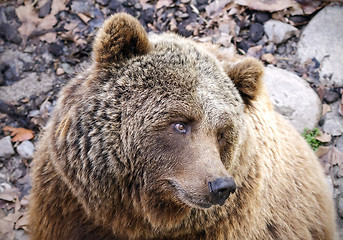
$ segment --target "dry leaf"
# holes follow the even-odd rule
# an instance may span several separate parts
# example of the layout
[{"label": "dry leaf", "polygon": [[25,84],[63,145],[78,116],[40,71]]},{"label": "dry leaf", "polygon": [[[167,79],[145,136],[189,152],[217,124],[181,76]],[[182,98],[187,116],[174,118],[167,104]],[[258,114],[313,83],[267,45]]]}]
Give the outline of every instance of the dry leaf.
[{"label": "dry leaf", "polygon": [[331,142],[332,137],[329,133],[325,133],[321,131],[319,132],[321,132],[319,136],[318,136],[314,138],[323,143],[325,143]]},{"label": "dry leaf", "polygon": [[324,116],[327,112],[331,112],[331,106],[327,104],[324,103],[322,106],[322,116]]},{"label": "dry leaf", "polygon": [[23,128],[14,128],[9,126],[5,126],[3,129],[4,131],[8,131],[11,132],[12,140],[12,142],[20,142],[32,139],[34,136],[34,132],[31,130]]},{"label": "dry leaf", "polygon": [[263,54],[261,58],[261,60],[265,61],[266,62],[272,64],[276,64],[277,62],[277,58],[276,60],[275,56],[270,53],[265,53],[267,54]]},{"label": "dry leaf", "polygon": [[18,30],[22,36],[29,36],[35,29],[36,31],[36,27],[41,21],[40,17],[39,19],[36,12],[35,12],[31,3],[31,1],[25,0],[25,5],[17,7],[15,10],[18,17],[22,24],[21,27],[20,26]]},{"label": "dry leaf", "polygon": [[339,172],[342,172],[343,166],[343,153],[339,151],[336,147],[332,146],[327,147],[321,146],[320,146],[316,152],[316,154],[320,161],[323,167],[326,174],[330,173],[332,180],[332,182],[334,178],[332,169],[334,165],[338,165],[341,171]]},{"label": "dry leaf", "polygon": [[21,228],[25,230],[26,232],[27,230],[26,226],[27,227],[29,223],[29,216],[27,212],[26,212],[16,221],[15,228],[15,229],[19,229]]},{"label": "dry leaf", "polygon": [[299,9],[301,7],[300,6],[296,1],[292,0],[235,0],[235,3],[244,6],[246,6],[252,9],[261,11],[265,11],[274,12],[283,10],[291,7],[295,9]]},{"label": "dry leaf", "polygon": [[53,15],[53,16],[60,12],[61,11],[65,10],[67,9],[66,4],[69,1],[63,0],[53,0],[51,8],[51,13],[48,15]]},{"label": "dry leaf", "polygon": [[258,46],[250,47],[247,52],[247,56],[253,57],[257,59],[260,59],[261,55],[262,47],[262,45],[256,45]]},{"label": "dry leaf", "polygon": [[158,0],[155,6],[156,9],[159,9],[165,6],[168,6],[172,4],[173,2],[173,0]]}]

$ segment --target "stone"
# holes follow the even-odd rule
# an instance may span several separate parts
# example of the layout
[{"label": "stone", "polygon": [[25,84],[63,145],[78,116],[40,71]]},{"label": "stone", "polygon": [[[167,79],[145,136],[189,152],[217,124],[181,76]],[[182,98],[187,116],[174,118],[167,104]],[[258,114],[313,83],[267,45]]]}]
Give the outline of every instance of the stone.
[{"label": "stone", "polygon": [[34,151],[35,148],[33,143],[29,141],[24,141],[19,145],[18,145],[17,149],[16,149],[18,153],[22,158],[31,159],[32,159]]},{"label": "stone", "polygon": [[324,132],[327,133],[331,134],[333,136],[339,136],[343,134],[343,119],[338,112],[339,107],[340,105],[340,101],[336,101],[335,103],[330,104],[331,110],[331,111],[326,113],[324,117],[324,122],[322,127]]},{"label": "stone", "polygon": [[0,37],[8,41],[9,42],[17,44],[20,44],[22,40],[18,31],[12,25],[5,23],[0,23]]},{"label": "stone", "polygon": [[48,72],[48,73],[43,72],[38,74],[34,72],[29,73],[23,78],[9,86],[0,86],[0,99],[7,103],[13,101],[17,101],[22,98],[30,98],[31,95],[36,95],[45,92],[49,91],[53,86],[56,76]]},{"label": "stone", "polygon": [[284,23],[283,22],[271,19],[267,21],[264,25],[264,31],[266,34],[269,40],[270,41],[274,42],[276,44],[280,44],[286,41],[293,36],[298,36],[300,31],[296,28],[288,24]]},{"label": "stone", "polygon": [[262,24],[260,23],[253,23],[250,28],[250,35],[251,39],[253,42],[257,42],[262,39],[264,32],[264,28]]},{"label": "stone", "polygon": [[323,9],[316,15],[312,19],[306,27],[300,37],[300,40],[298,44],[297,55],[301,62],[303,63],[309,59],[316,58],[322,64],[319,70],[320,82],[329,86],[343,86],[343,70],[342,66],[343,46],[343,5],[329,5]]},{"label": "stone", "polygon": [[343,218],[343,195],[342,195],[338,197],[337,202],[337,210],[339,217]]},{"label": "stone", "polygon": [[11,142],[11,137],[9,136],[3,137],[5,138],[0,139],[0,157],[5,157],[13,155],[15,153]]},{"label": "stone", "polygon": [[333,91],[330,91],[326,93],[324,97],[324,101],[329,104],[333,103],[334,102],[339,98],[339,94],[337,92]]},{"label": "stone", "polygon": [[307,82],[293,73],[270,65],[268,65],[265,70],[264,80],[268,92],[276,111],[285,117],[296,128],[299,133],[303,132],[305,128],[312,129],[316,127],[321,116],[322,108],[321,102],[315,91],[311,88]]},{"label": "stone", "polygon": [[337,139],[336,143],[336,147],[339,151],[343,152],[343,136],[341,136]]}]

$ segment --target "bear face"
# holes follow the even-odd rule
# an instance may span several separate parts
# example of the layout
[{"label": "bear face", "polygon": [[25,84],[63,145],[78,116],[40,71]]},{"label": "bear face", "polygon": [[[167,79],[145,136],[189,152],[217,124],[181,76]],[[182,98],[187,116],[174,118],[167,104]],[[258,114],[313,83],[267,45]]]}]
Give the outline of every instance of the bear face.
[{"label": "bear face", "polygon": [[[116,14],[106,21],[96,36],[93,51],[93,64],[62,90],[53,114],[46,128],[35,156],[32,196],[30,208],[32,239],[283,239],[309,239],[310,234],[321,240],[325,234],[332,236],[334,230],[321,229],[331,224],[332,204],[325,194],[322,173],[305,143],[295,137],[296,147],[291,147],[286,142],[295,134],[290,127],[276,116],[264,90],[262,81],[263,67],[256,59],[233,56],[223,56],[215,47],[199,44],[172,34],[153,35],[149,38],[137,20],[126,14]],[[298,206],[297,198],[311,206],[307,212]],[[307,192],[319,197],[307,196],[299,193],[299,189],[305,186]],[[290,198],[290,193],[296,192],[298,197]],[[302,228],[297,231],[288,226]],[[304,152],[304,157],[299,157],[299,152]],[[304,174],[303,169],[310,169]]]}]

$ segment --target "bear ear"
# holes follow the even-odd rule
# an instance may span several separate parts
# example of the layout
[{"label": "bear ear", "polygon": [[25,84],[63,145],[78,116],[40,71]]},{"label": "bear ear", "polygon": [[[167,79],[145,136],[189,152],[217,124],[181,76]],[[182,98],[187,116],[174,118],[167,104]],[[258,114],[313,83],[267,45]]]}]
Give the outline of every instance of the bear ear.
[{"label": "bear ear", "polygon": [[251,105],[252,101],[256,99],[263,87],[263,81],[262,79],[264,71],[264,67],[262,63],[254,58],[250,57],[236,57],[234,58],[223,62],[224,69],[235,85],[243,99],[246,105]]},{"label": "bear ear", "polygon": [[115,14],[105,21],[102,27],[97,34],[94,42],[93,49],[94,59],[96,63],[104,64],[117,63],[123,60],[128,59],[134,56],[141,55],[148,53],[150,49],[150,44],[148,39],[147,34],[143,27],[137,19],[128,14],[124,13],[118,13],[120,14]]}]

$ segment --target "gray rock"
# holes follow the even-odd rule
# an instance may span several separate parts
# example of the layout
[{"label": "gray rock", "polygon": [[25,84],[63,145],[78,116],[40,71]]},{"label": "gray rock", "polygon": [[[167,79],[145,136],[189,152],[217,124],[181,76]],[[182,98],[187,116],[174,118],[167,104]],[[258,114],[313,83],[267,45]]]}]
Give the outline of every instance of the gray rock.
[{"label": "gray rock", "polygon": [[25,141],[18,145],[17,150],[18,154],[23,158],[31,159],[33,156],[34,150],[35,148],[33,143],[29,141]]},{"label": "gray rock", "polygon": [[35,72],[30,73],[24,78],[20,80],[9,86],[4,86],[0,87],[0,99],[5,102],[16,101],[24,97],[28,98],[32,95],[40,94],[40,93],[49,91],[52,88],[55,77],[49,74],[43,73],[38,74]]},{"label": "gray rock", "polygon": [[318,96],[305,80],[299,77],[295,74],[279,68],[270,65],[266,67],[265,72],[264,81],[276,111],[285,117],[296,128],[298,132],[302,133],[305,128],[313,129],[317,124],[321,116],[322,106],[321,102]]},{"label": "gray rock", "polygon": [[0,157],[4,157],[12,155],[15,153],[11,142],[11,137],[9,136],[7,136],[1,139],[0,140]]},{"label": "gray rock", "polygon": [[340,103],[340,101],[336,101],[335,103],[330,104],[331,108],[331,111],[325,114],[324,119],[324,123],[322,127],[324,132],[329,133],[333,136],[338,136],[343,134],[343,120],[342,116],[339,115],[338,110]]},{"label": "gray rock", "polygon": [[337,202],[337,210],[338,214],[342,219],[343,217],[343,195],[339,196],[338,195]]},{"label": "gray rock", "polygon": [[343,136],[341,136],[337,139],[336,143],[336,147],[339,151],[343,152]]},{"label": "gray rock", "polygon": [[316,58],[321,64],[320,71],[320,81],[325,84],[332,86],[339,86],[343,85],[343,70],[342,66],[343,46],[343,5],[332,5],[324,8],[311,20],[302,33],[298,46],[297,54],[301,62],[304,62],[308,59]]},{"label": "gray rock", "polygon": [[264,24],[264,30],[269,40],[277,44],[283,43],[293,36],[298,36],[299,32],[300,31],[296,28],[288,24],[284,23],[283,22],[271,19]]}]

